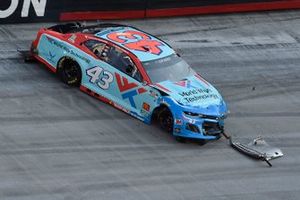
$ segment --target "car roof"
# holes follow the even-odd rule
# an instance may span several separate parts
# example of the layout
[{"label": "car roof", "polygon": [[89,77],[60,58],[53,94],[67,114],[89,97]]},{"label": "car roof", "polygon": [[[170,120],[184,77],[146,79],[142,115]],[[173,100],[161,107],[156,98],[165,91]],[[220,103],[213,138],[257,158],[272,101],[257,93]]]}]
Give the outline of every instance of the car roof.
[{"label": "car roof", "polygon": [[168,44],[149,34],[135,28],[131,27],[123,26],[118,27],[108,27],[101,30],[95,34],[95,36],[102,39],[107,40],[113,43],[126,49],[136,55],[141,62],[144,62],[158,59],[163,58],[175,53],[175,52]]}]

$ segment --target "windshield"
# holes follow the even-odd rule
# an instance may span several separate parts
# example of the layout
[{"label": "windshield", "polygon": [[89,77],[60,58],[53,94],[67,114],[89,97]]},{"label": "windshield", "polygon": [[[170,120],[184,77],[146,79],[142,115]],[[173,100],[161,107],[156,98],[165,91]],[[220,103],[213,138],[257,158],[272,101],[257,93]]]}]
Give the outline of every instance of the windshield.
[{"label": "windshield", "polygon": [[175,54],[170,55],[170,56],[163,58],[146,62],[143,62],[143,65],[149,77],[153,83],[156,83],[168,80],[175,82],[182,80],[184,78],[195,74],[195,71],[181,58]]}]

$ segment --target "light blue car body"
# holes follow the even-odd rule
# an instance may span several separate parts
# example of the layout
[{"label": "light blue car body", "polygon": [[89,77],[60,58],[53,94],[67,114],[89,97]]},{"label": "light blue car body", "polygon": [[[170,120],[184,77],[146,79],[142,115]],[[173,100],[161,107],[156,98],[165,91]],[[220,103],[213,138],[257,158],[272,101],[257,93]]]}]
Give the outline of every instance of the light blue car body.
[{"label": "light blue car body", "polygon": [[[174,121],[173,135],[188,138],[209,140],[218,138],[221,133],[209,133],[204,124],[214,124],[222,129],[224,126],[224,120],[227,114],[227,106],[219,92],[209,83],[197,74],[187,77],[180,81],[174,82],[167,80],[157,83],[150,83],[146,84],[135,79],[125,73],[95,57],[73,44],[76,43],[76,35],[70,34],[65,40],[46,32],[40,36],[36,49],[38,58],[54,71],[55,71],[60,60],[65,57],[70,57],[78,63],[82,72],[81,86],[94,95],[103,99],[108,103],[121,110],[139,119],[150,125],[153,111],[160,106],[167,106],[172,113]],[[168,45],[155,37],[130,27],[118,27],[116,28],[108,28],[95,34],[94,37],[109,41],[126,49],[135,55],[141,62],[154,60],[166,57],[176,52]],[[125,44],[137,42],[141,40],[149,40],[161,43],[157,46],[162,52],[154,54],[150,52],[127,48]],[[139,34],[130,37],[121,35],[127,31],[136,31],[147,35],[142,38]],[[121,43],[111,40],[109,35],[115,32]],[[94,74],[101,72],[96,78]],[[193,125],[193,128],[188,128]]]}]

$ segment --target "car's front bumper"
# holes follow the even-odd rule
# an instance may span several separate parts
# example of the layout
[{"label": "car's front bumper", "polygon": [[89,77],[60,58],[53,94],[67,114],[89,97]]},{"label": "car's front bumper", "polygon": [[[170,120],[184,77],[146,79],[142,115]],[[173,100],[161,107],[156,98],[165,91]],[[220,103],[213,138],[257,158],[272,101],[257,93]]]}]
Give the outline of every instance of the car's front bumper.
[{"label": "car's front bumper", "polygon": [[186,138],[199,139],[210,140],[214,140],[220,138],[222,133],[224,132],[224,119],[218,119],[196,118],[190,118],[183,116],[183,117],[179,119],[175,119],[174,124],[173,134],[174,136],[178,136]]},{"label": "car's front bumper", "polygon": [[169,107],[172,112],[174,121],[173,126],[173,135],[185,138],[211,140],[219,139],[224,132],[224,121],[228,114],[228,110],[225,102],[222,100],[219,105],[208,105],[204,107],[196,106],[198,107],[189,106],[185,106],[180,104],[171,98],[166,96],[161,103]]}]

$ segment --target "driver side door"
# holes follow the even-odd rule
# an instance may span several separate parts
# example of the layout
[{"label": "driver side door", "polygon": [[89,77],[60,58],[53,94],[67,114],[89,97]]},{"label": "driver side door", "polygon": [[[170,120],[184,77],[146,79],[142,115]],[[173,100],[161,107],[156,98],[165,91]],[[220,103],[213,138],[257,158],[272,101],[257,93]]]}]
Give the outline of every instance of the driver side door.
[{"label": "driver side door", "polygon": [[114,91],[115,99],[117,103],[128,110],[130,114],[135,116],[143,121],[150,121],[151,108],[152,110],[155,106],[155,97],[151,93],[151,88],[147,84],[143,84],[144,82],[144,78],[141,73],[133,59],[132,59],[131,55],[122,49],[116,46],[111,46],[107,54],[107,63],[113,67],[115,71],[114,72],[115,81],[114,82]]},{"label": "driver side door", "polygon": [[119,47],[109,44],[105,44],[105,46],[97,46],[95,41],[90,41],[92,47],[98,47],[96,48],[88,48],[94,53],[98,59],[96,64],[86,70],[86,74],[92,90],[109,99],[111,104],[119,109],[124,111],[143,121],[148,122],[150,119],[151,111],[156,105],[155,97],[151,93],[151,88],[147,85],[143,83],[144,79],[135,62],[128,53]]}]

